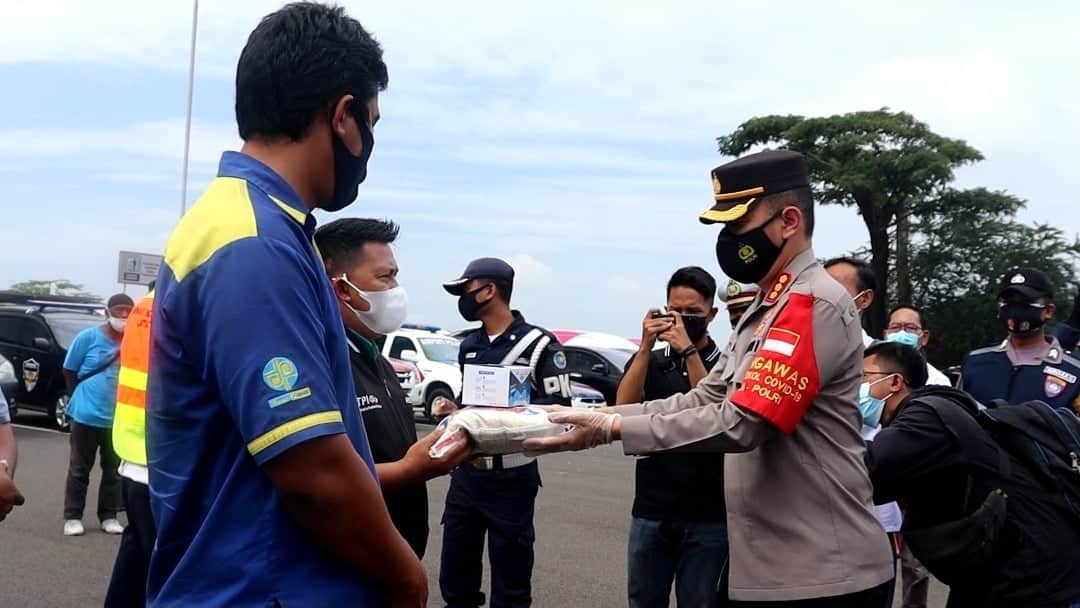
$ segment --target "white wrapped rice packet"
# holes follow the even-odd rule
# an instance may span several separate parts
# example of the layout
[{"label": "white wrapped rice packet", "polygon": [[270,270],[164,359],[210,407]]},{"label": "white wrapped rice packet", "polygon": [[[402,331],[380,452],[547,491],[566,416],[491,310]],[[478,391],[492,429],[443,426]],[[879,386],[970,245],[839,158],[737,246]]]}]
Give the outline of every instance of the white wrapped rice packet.
[{"label": "white wrapped rice packet", "polygon": [[479,455],[494,455],[517,454],[523,452],[522,444],[526,439],[559,435],[566,430],[564,425],[551,423],[545,410],[534,406],[508,408],[496,407],[465,407],[442,421],[437,427],[444,430],[443,434],[430,450],[430,456],[437,459],[449,452],[454,445],[468,436],[476,445],[475,453]]}]

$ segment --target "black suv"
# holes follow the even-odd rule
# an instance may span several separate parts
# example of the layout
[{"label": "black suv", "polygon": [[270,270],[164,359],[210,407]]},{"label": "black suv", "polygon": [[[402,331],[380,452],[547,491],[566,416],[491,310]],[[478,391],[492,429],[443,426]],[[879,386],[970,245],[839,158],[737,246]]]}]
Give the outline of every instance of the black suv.
[{"label": "black suv", "polygon": [[100,304],[23,298],[21,302],[0,303],[0,355],[12,363],[17,381],[14,395],[8,395],[13,416],[17,407],[46,412],[58,429],[69,430],[67,414],[68,397],[62,370],[68,348],[76,335],[84,329],[104,322],[104,306]]}]

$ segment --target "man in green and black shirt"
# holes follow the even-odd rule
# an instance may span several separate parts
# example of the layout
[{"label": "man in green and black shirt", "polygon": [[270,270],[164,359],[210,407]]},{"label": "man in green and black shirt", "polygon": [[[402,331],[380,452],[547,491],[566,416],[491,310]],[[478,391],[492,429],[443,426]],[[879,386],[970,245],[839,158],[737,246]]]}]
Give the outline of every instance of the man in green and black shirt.
[{"label": "man in green and black shirt", "polygon": [[[722,453],[661,453],[638,460],[636,468],[636,488],[628,553],[628,591],[630,608],[667,608],[673,580],[679,608],[716,608],[726,604],[727,535]],[[678,269],[668,282],[666,313],[653,308],[645,316],[640,350],[629,363],[617,392],[617,405],[661,399],[686,392],[704,378],[721,357],[721,350],[706,333],[718,310],[713,305],[717,286],[713,277],[700,267]],[[668,342],[666,348],[653,350],[658,339]]]},{"label": "man in green and black shirt", "polygon": [[398,267],[390,245],[397,237],[399,227],[391,222],[371,219],[347,218],[330,223],[315,232],[316,246],[322,255],[340,306],[348,343],[357,400],[389,513],[398,530],[420,558],[424,556],[428,534],[428,503],[425,481],[448,473],[469,455],[469,449],[463,446],[440,460],[432,460],[427,453],[439,433],[433,433],[418,441],[413,415],[391,364],[381,356],[377,341],[400,327],[407,315],[407,296],[397,280]]}]

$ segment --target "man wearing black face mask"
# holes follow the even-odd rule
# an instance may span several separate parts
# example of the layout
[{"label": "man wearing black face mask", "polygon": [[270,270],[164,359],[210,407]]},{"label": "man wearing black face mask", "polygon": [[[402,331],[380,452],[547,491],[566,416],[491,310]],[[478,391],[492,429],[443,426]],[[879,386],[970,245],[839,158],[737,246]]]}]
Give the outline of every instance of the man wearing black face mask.
[{"label": "man wearing black face mask", "polygon": [[[628,592],[630,608],[667,608],[673,581],[679,608],[718,608],[725,605],[727,587],[717,590],[727,562],[726,510],[724,505],[722,460],[711,454],[663,453],[636,461],[635,492],[628,550]],[[700,267],[687,267],[677,270],[668,281],[666,317],[654,308],[644,316],[641,348],[629,362],[618,388],[616,404],[635,403],[685,393],[698,384],[720,358],[721,351],[706,330],[718,311],[713,304],[716,292],[716,280]],[[668,343],[665,349],[653,350],[658,337]]]},{"label": "man wearing black face mask", "polygon": [[[491,588],[490,606],[498,608],[523,608],[531,605],[531,582],[535,533],[533,523],[535,501],[540,485],[540,475],[536,460],[520,454],[474,458],[453,471],[444,511],[440,582],[443,598],[448,608],[474,608],[484,604],[485,598],[481,590],[484,537],[488,536]],[[458,297],[458,309],[465,321],[480,321],[482,326],[464,338],[459,351],[459,364],[517,365],[530,367],[532,383],[531,400],[533,404],[569,405],[570,391],[566,357],[555,337],[544,329],[528,324],[519,312],[509,308],[515,272],[505,261],[494,258],[482,258],[470,262],[462,276],[443,285],[447,292]]]},{"label": "man wearing black face mask", "polygon": [[963,364],[959,386],[978,401],[989,406],[993,400],[1003,400],[1012,405],[1032,400],[1044,401],[1056,407],[1071,408],[1080,412],[1080,361],[1066,353],[1057,338],[1046,334],[1045,325],[1055,314],[1053,285],[1045,273],[1033,268],[1011,270],[1004,275],[998,295],[999,318],[1010,335],[1001,345],[984,348],[970,353]]},{"label": "man wearing black face mask", "polygon": [[416,554],[395,527],[384,502],[356,394],[339,304],[312,240],[316,225],[313,210],[337,211],[355,200],[373,147],[372,128],[379,119],[378,97],[389,81],[378,41],[340,7],[298,1],[262,18],[249,37],[237,64],[235,113],[243,148],[223,154],[217,176],[171,234],[155,287],[146,414],[146,434],[151,503],[158,535],[148,571],[148,606],[427,606],[427,577]]},{"label": "man wearing black face mask", "polygon": [[781,150],[752,154],[712,170],[715,205],[701,216],[704,223],[726,222],[715,249],[721,270],[736,281],[757,283],[763,290],[745,313],[716,366],[693,390],[667,398],[603,410],[551,412],[551,421],[574,426],[560,436],[526,440],[527,454],[586,449],[620,439],[627,454],[641,455],[670,450],[724,453],[724,479],[730,549],[729,596],[740,606],[786,606],[842,608],[881,608],[888,605],[893,562],[885,531],[872,512],[872,489],[864,460],[865,445],[860,435],[861,417],[855,400],[860,387],[863,346],[858,316],[852,298],[818,263],[812,248],[813,209],[807,162],[799,153]]}]

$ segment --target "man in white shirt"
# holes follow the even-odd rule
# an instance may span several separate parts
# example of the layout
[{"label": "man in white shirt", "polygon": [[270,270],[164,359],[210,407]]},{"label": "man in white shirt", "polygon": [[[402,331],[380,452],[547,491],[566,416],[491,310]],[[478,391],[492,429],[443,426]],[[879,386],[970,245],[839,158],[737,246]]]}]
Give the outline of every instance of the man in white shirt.
[{"label": "man in white shirt", "polygon": [[[901,304],[892,309],[889,316],[889,321],[885,331],[885,340],[902,343],[920,350],[925,355],[925,349],[929,341],[931,333],[922,310],[911,304]],[[933,385],[952,386],[952,383],[945,374],[927,362],[927,368],[928,376],[927,385]]]},{"label": "man in white shirt", "polygon": [[[861,317],[865,311],[869,309],[875,298],[877,286],[877,279],[870,265],[865,261],[850,257],[836,257],[825,262],[824,267],[829,275],[844,287],[852,297],[854,304]],[[863,328],[862,332],[864,347],[868,346],[875,340]]]}]

